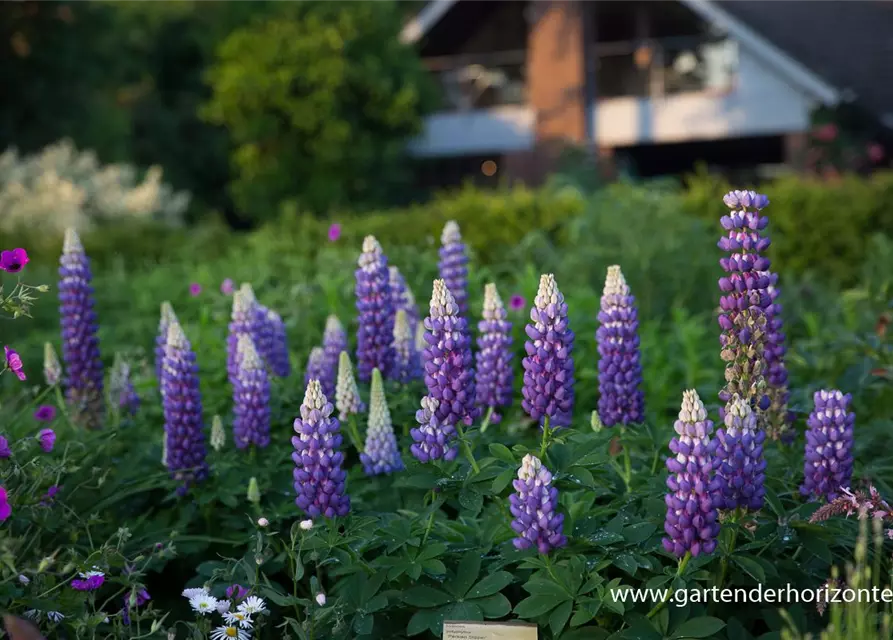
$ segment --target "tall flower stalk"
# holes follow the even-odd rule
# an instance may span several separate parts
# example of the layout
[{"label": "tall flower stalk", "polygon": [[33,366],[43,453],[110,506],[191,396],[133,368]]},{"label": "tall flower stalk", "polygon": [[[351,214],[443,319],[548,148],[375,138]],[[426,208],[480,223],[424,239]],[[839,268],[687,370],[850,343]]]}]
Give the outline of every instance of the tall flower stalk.
[{"label": "tall flower stalk", "polygon": [[405,384],[421,377],[420,357],[414,343],[414,338],[405,309],[400,309],[396,312],[394,327],[393,348],[395,357],[392,378],[401,383]]},{"label": "tall flower stalk", "polygon": [[714,504],[718,507],[727,510],[734,510],[738,508],[754,511],[761,509],[764,503],[766,462],[763,456],[763,445],[766,435],[765,431],[759,428],[756,414],[747,400],[735,395],[725,407],[724,416],[724,428],[718,428],[715,445],[716,490],[714,494]]},{"label": "tall flower stalk", "polygon": [[116,354],[110,380],[110,399],[118,408],[124,414],[131,417],[136,415],[141,403],[140,398],[135,389],[132,381],[130,365],[120,354]]},{"label": "tall flower stalk", "polygon": [[75,422],[91,429],[101,428],[104,416],[104,376],[99,347],[97,317],[95,312],[90,264],[78,235],[73,229],[68,229],[65,235],[59,271],[59,293],[63,359],[65,364],[66,376],[65,384],[67,400],[71,408],[70,415]]},{"label": "tall flower stalk", "polygon": [[339,319],[334,314],[327,317],[322,344],[324,355],[324,364],[322,368],[320,381],[323,386],[323,392],[330,398],[334,396],[340,354],[348,349],[348,340],[347,333]]},{"label": "tall flower stalk", "polygon": [[404,468],[386,399],[382,377],[379,371],[375,369],[372,376],[368,425],[364,450],[360,457],[365,473],[370,476],[395,472]]},{"label": "tall flower stalk", "polygon": [[717,486],[714,470],[713,444],[710,437],[713,430],[713,423],[709,419],[705,408],[696,391],[684,391],[679,417],[673,426],[677,435],[671,440],[669,447],[673,455],[667,459],[666,465],[670,474],[666,483],[671,492],[664,497],[667,508],[664,529],[667,535],[662,541],[664,548],[678,558],[683,558],[689,553],[693,556],[712,553],[716,547],[719,530],[718,517],[713,500]]},{"label": "tall flower stalk", "polygon": [[804,466],[804,481],[800,488],[801,495],[814,499],[824,499],[831,502],[838,498],[844,489],[849,489],[852,476],[855,414],[849,410],[852,397],[837,390],[822,390],[814,393],[814,408],[808,419],[807,424]]},{"label": "tall flower stalk", "polygon": [[270,385],[267,371],[249,335],[243,334],[238,337],[238,372],[236,382],[233,388],[234,413],[233,432],[235,444],[238,448],[243,449],[251,445],[261,448],[267,447],[270,442]]},{"label": "tall flower stalk", "polygon": [[348,352],[344,351],[340,354],[336,390],[336,404],[339,411],[339,420],[344,421],[350,416],[359,414],[365,410],[365,406],[361,399],[357,385],[353,373],[353,369]]},{"label": "tall flower stalk", "polygon": [[468,309],[467,296],[468,298],[467,267],[469,261],[466,246],[463,242],[458,224],[454,221],[448,221],[443,228],[441,239],[442,244],[439,253],[439,274],[456,301],[461,315],[467,315]]},{"label": "tall flower stalk", "polygon": [[598,413],[604,426],[638,424],[644,421],[644,395],[641,389],[642,379],[638,330],[638,316],[634,297],[618,265],[608,267],[598,320],[600,324],[596,334],[599,354],[599,390]]},{"label": "tall flower stalk", "polygon": [[490,410],[490,422],[497,423],[502,419],[499,410],[511,406],[513,393],[512,339],[511,335],[512,325],[507,319],[507,313],[495,284],[489,283],[485,286],[482,319],[478,324],[479,336],[477,340],[478,350],[476,356],[476,402],[479,407]]},{"label": "tall flower stalk", "polygon": [[261,314],[252,288],[248,284],[244,284],[233,295],[232,313],[227,340],[227,369],[228,379],[231,385],[236,386],[239,369],[238,362],[238,344],[240,335],[247,335],[252,338],[259,353],[263,358],[263,346],[264,338],[261,334],[264,328],[261,322]]},{"label": "tall flower stalk", "polygon": [[342,469],[343,454],[340,450],[342,439],[339,421],[332,415],[334,408],[323,394],[319,380],[311,380],[307,386],[304,400],[300,408],[300,417],[294,421],[295,434],[292,438],[292,444],[295,450],[292,456],[295,466],[293,475],[296,494],[296,504],[311,518],[322,516],[329,518],[348,515],[351,501],[345,491],[346,472]]},{"label": "tall flower stalk", "polygon": [[372,236],[367,236],[364,241],[356,272],[356,304],[358,313],[357,351],[356,355],[359,379],[365,382],[370,380],[373,369],[378,368],[386,377],[390,377],[394,356],[392,347],[394,316],[393,304],[387,260],[378,241]]},{"label": "tall flower stalk", "polygon": [[313,379],[319,380],[323,392],[328,398],[334,391],[334,384],[329,384],[327,372],[326,354],[322,347],[317,346],[312,348],[309,354],[305,370],[304,381],[305,387]]},{"label": "tall flower stalk", "polygon": [[530,313],[531,323],[526,325],[526,333],[529,339],[525,342],[526,357],[522,361],[524,371],[522,407],[533,420],[543,425],[548,419],[550,428],[570,426],[574,402],[574,360],[572,355],[575,336],[569,325],[567,306],[552,274],[541,276],[537,295]]},{"label": "tall flower stalk", "polygon": [[266,312],[266,322],[270,335],[270,350],[268,360],[268,365],[275,376],[283,378],[287,378],[291,373],[291,367],[289,355],[287,333],[286,327],[281,317],[276,311],[268,309]]},{"label": "tall flower stalk", "polygon": [[563,533],[564,514],[558,513],[558,490],[552,484],[552,474],[535,455],[527,454],[522,461],[513,484],[515,491],[510,497],[510,511],[514,518],[511,524],[512,529],[519,535],[512,542],[517,549],[524,550],[533,547],[542,555],[547,555],[554,549],[567,545],[567,540]]},{"label": "tall flower stalk", "polygon": [[196,357],[186,336],[178,322],[174,319],[169,326],[161,379],[165,433],[165,462],[173,479],[179,483],[177,494],[185,495],[193,484],[203,481],[208,475],[202,405]]},{"label": "tall flower stalk", "polygon": [[155,348],[155,362],[156,378],[160,384],[163,367],[163,362],[167,338],[167,334],[168,328],[172,322],[176,322],[177,319],[170,301],[163,301],[160,307],[160,317],[156,339]]},{"label": "tall flower stalk", "polygon": [[768,435],[772,438],[790,441],[794,436],[791,413],[788,409],[789,394],[788,385],[788,374],[785,362],[786,347],[781,305],[777,300],[780,294],[777,284],[779,275],[771,272],[765,272],[769,280],[767,291],[770,298],[770,304],[767,309],[766,341],[764,353],[767,368],[765,377],[768,384],[769,407],[766,412],[766,426]]},{"label": "tall flower stalk", "polygon": [[389,282],[391,293],[392,305],[395,313],[402,309],[406,312],[408,322],[413,336],[415,336],[418,327],[420,323],[420,312],[414,294],[407,284],[402,274],[396,266],[389,266]]}]

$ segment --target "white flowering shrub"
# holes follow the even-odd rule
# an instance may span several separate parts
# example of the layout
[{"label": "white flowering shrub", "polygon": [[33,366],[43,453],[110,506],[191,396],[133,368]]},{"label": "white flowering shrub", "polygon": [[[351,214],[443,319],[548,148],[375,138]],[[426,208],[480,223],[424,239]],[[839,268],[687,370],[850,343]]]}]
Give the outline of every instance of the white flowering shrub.
[{"label": "white flowering shrub", "polygon": [[174,225],[180,224],[189,205],[191,196],[188,192],[174,191],[172,187],[162,182],[162,168],[151,166],[143,175],[133,166],[122,164],[101,165],[94,151],[78,151],[70,140],[61,140],[30,156],[21,156],[14,147],[0,154],[0,231],[10,232],[25,225],[32,229],[36,227],[43,231],[60,232],[68,227],[86,231],[98,223],[127,220],[152,220]]}]

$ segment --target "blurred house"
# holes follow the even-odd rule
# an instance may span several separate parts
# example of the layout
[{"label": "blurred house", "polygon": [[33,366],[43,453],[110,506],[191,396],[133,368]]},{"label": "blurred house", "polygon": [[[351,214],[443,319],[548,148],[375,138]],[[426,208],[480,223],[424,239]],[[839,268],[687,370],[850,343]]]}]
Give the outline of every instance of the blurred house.
[{"label": "blurred house", "polygon": [[536,183],[555,164],[558,149],[569,145],[597,148],[599,155],[633,167],[639,175],[671,174],[690,170],[698,160],[719,168],[745,167],[770,170],[784,164],[804,147],[812,113],[817,106],[856,101],[888,128],[893,128],[893,1],[686,0],[638,1],[581,0],[430,0],[404,28],[402,40],[418,44],[423,59],[442,85],[445,105],[427,119],[424,132],[410,147],[427,169],[430,184],[447,185],[473,175],[486,182],[510,177]]}]

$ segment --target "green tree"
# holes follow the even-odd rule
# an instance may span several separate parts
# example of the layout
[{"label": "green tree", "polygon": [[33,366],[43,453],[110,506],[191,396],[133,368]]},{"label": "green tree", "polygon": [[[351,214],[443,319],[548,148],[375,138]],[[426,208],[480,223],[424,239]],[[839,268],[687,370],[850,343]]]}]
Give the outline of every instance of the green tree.
[{"label": "green tree", "polygon": [[283,4],[278,14],[232,32],[220,46],[216,63],[207,75],[213,94],[203,113],[210,122],[227,127],[234,149],[231,159],[235,176],[230,190],[239,209],[256,221],[274,217],[283,201],[291,200],[306,209],[321,213],[334,206],[362,206],[382,203],[410,178],[410,165],[405,156],[406,141],[420,131],[422,117],[435,101],[433,86],[416,53],[397,39],[402,23],[402,12],[394,2],[303,2]]}]

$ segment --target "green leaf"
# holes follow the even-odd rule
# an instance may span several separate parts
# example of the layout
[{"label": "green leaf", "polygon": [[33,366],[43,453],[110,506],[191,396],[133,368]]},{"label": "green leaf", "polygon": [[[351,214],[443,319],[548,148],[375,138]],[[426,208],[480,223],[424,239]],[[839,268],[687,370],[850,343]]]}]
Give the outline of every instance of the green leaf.
[{"label": "green leaf", "polygon": [[782,504],[776,492],[766,485],[765,490],[765,497],[770,506],[775,514],[780,518],[785,516],[785,512]]},{"label": "green leaf", "polygon": [[362,635],[367,635],[372,632],[374,624],[374,616],[362,614],[358,614],[354,619],[353,627],[357,634]]},{"label": "green leaf", "polygon": [[726,623],[719,619],[714,617],[705,616],[687,620],[676,629],[670,637],[675,640],[685,638],[707,638],[717,633],[726,626]]},{"label": "green leaf", "polygon": [[494,478],[491,487],[492,494],[501,494],[502,492],[511,482],[516,473],[514,469],[506,469]]},{"label": "green leaf", "polygon": [[622,535],[625,541],[629,544],[638,544],[646,540],[657,530],[656,526],[649,522],[642,522],[623,528]]},{"label": "green leaf", "polygon": [[419,562],[441,556],[446,552],[447,546],[442,543],[434,543],[428,545],[421,549],[416,557],[416,561]]},{"label": "green leaf", "polygon": [[475,602],[456,602],[446,612],[444,616],[444,620],[469,621],[483,621],[483,613],[480,607]]},{"label": "green leaf", "polygon": [[438,589],[423,585],[419,585],[408,590],[403,594],[403,601],[412,606],[426,608],[434,607],[446,604],[452,602],[453,598],[448,594]]},{"label": "green leaf", "polygon": [[511,612],[511,603],[503,594],[498,593],[487,597],[474,600],[473,603],[480,607],[483,613],[486,618],[501,618],[507,615]]},{"label": "green leaf", "polygon": [[637,568],[637,563],[632,554],[626,553],[619,553],[613,560],[613,564],[624,571],[631,575],[635,575]]},{"label": "green leaf", "polygon": [[497,593],[510,584],[513,580],[513,575],[505,571],[501,571],[488,575],[479,582],[467,593],[466,598],[469,599],[485,597]]},{"label": "green leaf", "polygon": [[362,606],[363,610],[370,614],[376,612],[387,606],[388,602],[388,598],[383,594],[378,594],[366,602]]},{"label": "green leaf", "polygon": [[518,464],[512,452],[505,446],[499,443],[491,443],[489,447],[490,455],[513,466],[512,472],[516,472],[514,468]]},{"label": "green leaf", "polygon": [[424,609],[416,612],[411,618],[407,626],[406,632],[408,636],[414,636],[428,631],[431,626],[436,624],[437,619],[442,620],[443,614],[438,611],[425,610]]},{"label": "green leaf", "polygon": [[557,583],[553,581],[537,578],[533,578],[523,585],[523,589],[532,595],[537,595],[548,596],[562,600],[569,599],[567,592]]},{"label": "green leaf", "polygon": [[475,582],[480,572],[481,562],[481,557],[478,551],[472,551],[465,554],[461,559],[456,571],[456,575],[454,579],[447,582],[446,587],[459,598],[464,597],[471,587]]},{"label": "green leaf", "polygon": [[432,560],[428,560],[422,563],[421,564],[422,568],[426,571],[434,575],[442,575],[446,573],[446,568],[444,564],[439,560],[434,559]]},{"label": "green leaf", "polygon": [[573,602],[569,600],[562,603],[556,608],[552,612],[549,619],[549,626],[554,636],[557,636],[566,626],[571,614],[573,607]]},{"label": "green leaf", "polygon": [[832,556],[827,542],[819,537],[813,534],[800,528],[798,532],[800,536],[800,542],[805,549],[825,562],[829,564],[832,562]]},{"label": "green leaf", "polygon": [[537,595],[533,595],[523,600],[516,605],[513,612],[519,617],[527,619],[535,618],[551,611],[562,602],[551,596]]},{"label": "green leaf", "polygon": [[462,507],[467,510],[472,517],[476,517],[480,512],[483,506],[483,496],[478,492],[468,489],[463,489],[459,494],[459,502]]},{"label": "green leaf", "polygon": [[732,561],[737,565],[757,582],[761,584],[765,584],[766,578],[765,572],[758,562],[746,556],[732,556]]}]

